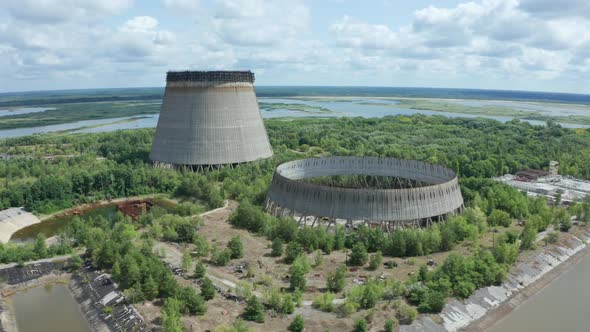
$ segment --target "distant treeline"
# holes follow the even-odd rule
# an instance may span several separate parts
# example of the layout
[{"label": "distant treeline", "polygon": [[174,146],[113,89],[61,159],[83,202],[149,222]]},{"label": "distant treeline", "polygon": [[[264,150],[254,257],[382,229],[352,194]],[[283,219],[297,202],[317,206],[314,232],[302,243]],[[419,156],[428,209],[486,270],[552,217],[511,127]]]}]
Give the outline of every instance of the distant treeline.
[{"label": "distant treeline", "polygon": [[4,101],[0,101],[0,107],[34,106],[41,106],[62,104],[79,103],[104,102],[129,101],[158,100],[163,98],[163,94],[145,94],[147,95],[129,96],[117,96],[113,95],[107,96],[90,96],[49,98],[27,99]]},{"label": "distant treeline", "polygon": [[[534,102],[547,102],[581,104],[590,105],[590,95],[565,93],[494,90],[460,89],[426,88],[396,87],[353,87],[307,86],[256,86],[257,97],[294,97],[317,96],[344,96],[379,97],[432,98],[471,99],[498,100],[508,100]],[[145,100],[163,99],[164,87],[154,87],[152,88],[96,89],[57,91],[47,91],[6,93],[0,94],[0,107],[28,106],[87,102]]]}]

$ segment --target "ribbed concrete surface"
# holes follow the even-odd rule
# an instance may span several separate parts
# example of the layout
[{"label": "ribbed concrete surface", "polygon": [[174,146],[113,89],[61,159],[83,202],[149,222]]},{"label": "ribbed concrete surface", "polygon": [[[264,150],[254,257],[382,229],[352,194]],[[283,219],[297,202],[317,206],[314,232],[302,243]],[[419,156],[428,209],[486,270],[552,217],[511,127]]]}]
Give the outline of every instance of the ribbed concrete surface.
[{"label": "ribbed concrete surface", "polygon": [[177,165],[220,165],[246,162],[271,157],[272,151],[258,106],[253,84],[246,82],[227,83],[211,82],[188,82],[168,81],[150,156],[150,160]]},{"label": "ribbed concrete surface", "polygon": [[[269,202],[277,206],[305,215],[329,217],[354,220],[385,221],[414,221],[453,213],[463,206],[463,200],[456,175],[452,171],[440,166],[415,161],[390,158],[362,157],[328,157],[293,161],[281,165],[276,169],[268,197]],[[409,189],[359,189],[331,187],[307,183],[298,180],[315,177],[333,175],[357,175],[388,176],[416,180],[432,185]]]},{"label": "ribbed concrete surface", "polygon": [[28,226],[41,222],[41,220],[31,213],[26,211],[22,208],[11,208],[4,210],[0,211],[0,243],[8,243],[13,234],[19,230]]}]

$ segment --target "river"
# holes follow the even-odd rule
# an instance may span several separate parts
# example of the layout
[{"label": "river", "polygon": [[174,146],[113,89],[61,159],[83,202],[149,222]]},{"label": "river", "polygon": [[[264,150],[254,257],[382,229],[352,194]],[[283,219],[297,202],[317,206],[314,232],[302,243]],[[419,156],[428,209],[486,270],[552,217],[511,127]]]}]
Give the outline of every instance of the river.
[{"label": "river", "polygon": [[491,332],[522,331],[548,332],[561,331],[590,331],[588,317],[590,305],[590,287],[588,287],[588,276],[590,276],[590,254],[580,262],[552,282],[545,288],[518,307],[506,317],[490,329]]},{"label": "river", "polygon": [[15,315],[18,332],[58,331],[63,332],[91,332],[89,325],[79,309],[78,305],[65,285],[57,284],[44,287],[38,287],[20,292],[11,297],[13,310]]},{"label": "river", "polygon": [[[452,118],[475,118],[479,117],[497,120],[503,122],[511,121],[513,117],[507,116],[479,115],[445,112],[413,109],[395,106],[400,101],[385,99],[378,99],[367,97],[346,99],[320,99],[316,100],[289,98],[260,98],[262,118],[305,117],[363,117],[367,118],[397,115],[407,115],[422,114],[431,116],[436,115]],[[158,121],[158,114],[148,114],[144,115],[84,121],[44,126],[0,130],[0,138],[6,138],[53,132],[83,133],[92,132],[107,132],[124,129],[155,128]],[[587,115],[588,109],[576,108],[572,106],[559,106],[548,104],[534,104],[522,102],[493,101],[450,100],[450,102],[476,107],[489,105],[511,107],[516,109],[541,111],[550,115]],[[295,104],[306,105],[316,108],[315,110],[301,110],[276,108],[272,110],[264,107],[269,104]],[[40,108],[27,108],[29,109],[0,110],[0,116],[6,115],[17,112],[28,113],[39,112],[47,109]],[[590,128],[588,125],[570,124],[561,123],[562,127],[573,128]],[[544,121],[524,120],[534,125],[545,125]],[[317,110],[321,108],[329,109],[331,112],[322,112]]]}]

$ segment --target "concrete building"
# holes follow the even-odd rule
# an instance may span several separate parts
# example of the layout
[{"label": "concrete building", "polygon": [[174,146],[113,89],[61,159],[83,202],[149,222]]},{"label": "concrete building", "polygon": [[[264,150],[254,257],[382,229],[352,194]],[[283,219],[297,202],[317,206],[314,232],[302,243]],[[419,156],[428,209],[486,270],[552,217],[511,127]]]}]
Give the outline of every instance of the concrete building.
[{"label": "concrete building", "polygon": [[259,109],[254,87],[254,74],[249,71],[185,71],[183,72],[168,72],[166,88],[159,119],[150,155],[150,159],[158,166],[186,167],[194,169],[208,168],[247,162],[272,157],[272,151]]},{"label": "concrete building", "polygon": [[[460,212],[463,208],[463,200],[455,173],[443,167],[418,161],[371,157],[328,157],[298,160],[279,165],[275,171],[266,204],[267,211],[276,216],[291,215],[306,223],[310,216],[314,223],[319,220],[329,220],[329,225],[339,220],[343,220],[350,224],[356,221],[360,221],[370,224],[378,224],[385,229],[390,230],[403,227],[428,225],[433,222],[445,220],[448,216]],[[305,180],[328,176],[354,176],[356,175],[391,178],[395,182],[406,185],[391,189],[351,188],[329,186]]]}]

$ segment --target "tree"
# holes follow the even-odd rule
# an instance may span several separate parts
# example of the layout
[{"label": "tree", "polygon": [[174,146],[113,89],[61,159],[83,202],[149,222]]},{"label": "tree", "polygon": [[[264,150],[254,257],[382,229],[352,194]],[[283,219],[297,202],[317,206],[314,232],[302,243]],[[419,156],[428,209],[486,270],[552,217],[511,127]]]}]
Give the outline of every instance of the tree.
[{"label": "tree", "polygon": [[195,246],[194,252],[196,256],[200,257],[204,257],[208,255],[210,249],[208,241],[202,236],[202,235],[196,234],[193,240],[193,242]]},{"label": "tree", "polygon": [[280,237],[276,237],[272,242],[272,246],[271,256],[275,257],[279,257],[282,256],[283,252],[283,242]]},{"label": "tree", "polygon": [[183,332],[183,326],[180,319],[181,303],[178,299],[174,298],[167,298],[165,302],[164,306],[162,310],[162,325],[165,332]]},{"label": "tree", "polygon": [[216,291],[216,290],[213,284],[209,278],[205,277],[203,277],[201,283],[201,294],[206,301],[210,300],[214,298]]},{"label": "tree", "polygon": [[506,212],[501,210],[496,209],[491,212],[491,213],[488,218],[488,223],[492,226],[499,226],[508,227],[512,224],[512,219],[509,213]]},{"label": "tree", "polygon": [[293,313],[295,309],[295,305],[292,294],[284,294],[281,309],[282,313],[286,314],[288,315]]},{"label": "tree", "polygon": [[292,322],[291,323],[288,328],[288,331],[293,332],[303,332],[305,328],[304,325],[304,320],[302,316],[303,315],[296,315]]},{"label": "tree", "polygon": [[82,260],[80,256],[76,254],[72,254],[70,260],[70,267],[71,271],[75,271],[79,270],[82,266],[83,261]]},{"label": "tree", "polygon": [[38,233],[35,239],[34,246],[34,251],[38,258],[45,258],[47,255],[47,248],[45,242],[46,238],[44,234],[42,233]]},{"label": "tree", "polygon": [[306,287],[306,279],[305,275],[309,272],[310,268],[311,268],[306,256],[304,255],[299,255],[295,260],[289,269],[290,277],[290,288],[293,292],[298,289],[303,291]]},{"label": "tree", "polygon": [[207,308],[203,297],[195,292],[194,288],[190,286],[186,286],[181,288],[178,296],[180,301],[183,306],[183,312],[193,315],[202,315],[206,312]]},{"label": "tree", "polygon": [[397,324],[397,320],[395,318],[393,319],[389,319],[385,321],[384,327],[384,331],[387,332],[393,332],[394,328]]},{"label": "tree", "polygon": [[251,331],[247,324],[242,320],[239,318],[230,326],[225,326],[219,327],[215,329],[215,332],[249,332]]},{"label": "tree", "polygon": [[146,299],[150,301],[156,298],[158,294],[158,285],[153,279],[150,274],[145,280],[142,287],[142,291]]},{"label": "tree", "polygon": [[352,250],[348,261],[349,265],[354,266],[361,266],[365,265],[368,259],[368,254],[366,249],[363,243],[359,242],[352,247]]},{"label": "tree", "polygon": [[336,270],[330,273],[327,278],[327,287],[330,292],[338,293],[343,290],[346,284],[346,277],[347,269],[345,265],[341,264]]},{"label": "tree", "polygon": [[189,252],[187,251],[185,251],[182,256],[182,263],[181,261],[182,269],[187,272],[188,272],[192,266],[192,258]]},{"label": "tree", "polygon": [[416,309],[412,307],[405,304],[401,304],[396,311],[396,318],[399,320],[400,324],[408,325],[412,323],[416,318],[418,313],[417,313]]},{"label": "tree", "polygon": [[354,324],[353,332],[366,332],[367,330],[367,323],[365,319],[357,319]]},{"label": "tree", "polygon": [[212,261],[215,265],[220,266],[224,266],[228,264],[231,259],[231,252],[229,249],[225,249],[221,251],[217,250],[214,250],[212,254]]},{"label": "tree", "polygon": [[523,251],[524,250],[532,248],[535,242],[537,234],[538,226],[531,220],[529,220],[529,221],[525,226],[521,234],[521,240],[520,247]]},{"label": "tree", "polygon": [[370,257],[369,264],[369,268],[370,270],[374,270],[378,269],[381,265],[383,259],[381,251],[377,251],[377,252],[371,255]]},{"label": "tree", "polygon": [[202,261],[198,260],[195,266],[194,273],[193,277],[196,279],[200,279],[204,277],[206,274],[206,268]]},{"label": "tree", "polygon": [[317,250],[315,251],[314,262],[314,267],[318,267],[322,265],[323,261],[323,255],[321,250]]},{"label": "tree", "polygon": [[251,295],[247,302],[247,305],[244,312],[242,316],[245,320],[258,322],[259,323],[264,323],[265,318],[264,315],[264,308],[263,306],[255,295]]},{"label": "tree", "polygon": [[293,242],[289,243],[286,248],[285,257],[285,261],[287,264],[291,264],[296,258],[304,253],[303,247],[297,242]]},{"label": "tree", "polygon": [[235,259],[243,257],[243,245],[240,236],[235,236],[229,241],[227,246],[231,253],[231,259]]},{"label": "tree", "polygon": [[567,233],[572,226],[571,215],[564,209],[557,209],[555,213],[555,219],[556,223],[558,223],[560,230]]}]

